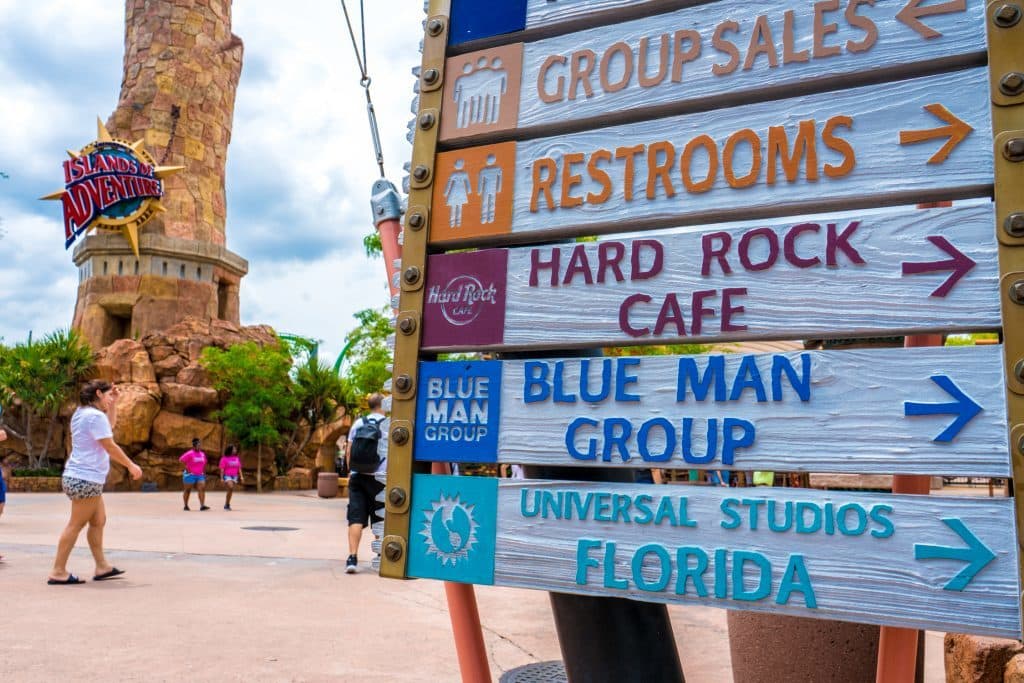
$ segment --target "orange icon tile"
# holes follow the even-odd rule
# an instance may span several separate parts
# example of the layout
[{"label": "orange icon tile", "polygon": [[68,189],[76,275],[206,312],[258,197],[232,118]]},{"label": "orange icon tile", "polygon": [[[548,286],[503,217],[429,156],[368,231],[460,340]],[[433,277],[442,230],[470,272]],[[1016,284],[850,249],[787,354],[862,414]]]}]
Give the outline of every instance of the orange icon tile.
[{"label": "orange icon tile", "polygon": [[516,143],[508,142],[441,153],[437,157],[435,166],[436,178],[433,195],[430,239],[432,243],[445,243],[474,238],[505,234],[511,231],[515,173]]}]

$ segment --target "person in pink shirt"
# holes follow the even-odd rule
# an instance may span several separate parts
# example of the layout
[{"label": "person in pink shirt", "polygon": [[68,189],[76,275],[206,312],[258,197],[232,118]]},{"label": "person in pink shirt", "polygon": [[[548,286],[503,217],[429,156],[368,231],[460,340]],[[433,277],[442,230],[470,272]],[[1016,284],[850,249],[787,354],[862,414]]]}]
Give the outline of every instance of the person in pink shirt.
[{"label": "person in pink shirt", "polygon": [[200,448],[200,439],[192,438],[192,449],[183,454],[178,460],[184,464],[183,482],[184,486],[183,492],[184,510],[189,511],[189,499],[192,488],[196,488],[200,503],[200,510],[204,511],[210,509],[205,503],[205,468],[207,464],[207,456]]},{"label": "person in pink shirt", "polygon": [[234,489],[237,484],[242,482],[242,464],[235,445],[231,443],[226,449],[224,454],[219,461],[219,468],[227,490],[224,509],[230,511],[231,509],[231,500]]}]

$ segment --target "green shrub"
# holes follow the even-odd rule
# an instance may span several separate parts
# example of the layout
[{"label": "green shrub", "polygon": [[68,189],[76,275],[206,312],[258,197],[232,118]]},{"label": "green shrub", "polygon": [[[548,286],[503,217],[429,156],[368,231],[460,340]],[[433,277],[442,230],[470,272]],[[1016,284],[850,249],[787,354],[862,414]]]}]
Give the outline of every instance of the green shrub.
[{"label": "green shrub", "polygon": [[44,467],[42,468],[21,468],[12,470],[12,477],[60,477],[62,474],[62,469],[55,467]]}]

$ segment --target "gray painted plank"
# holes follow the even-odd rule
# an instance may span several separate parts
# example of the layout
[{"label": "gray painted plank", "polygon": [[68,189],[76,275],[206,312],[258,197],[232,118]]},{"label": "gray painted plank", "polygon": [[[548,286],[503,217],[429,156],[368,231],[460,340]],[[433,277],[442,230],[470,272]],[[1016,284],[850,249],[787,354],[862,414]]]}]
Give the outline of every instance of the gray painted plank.
[{"label": "gray painted plank", "polygon": [[504,462],[557,466],[751,470],[1006,477],[1010,472],[1002,352],[998,346],[711,355],[420,363],[415,459],[467,462]]},{"label": "gray painted plank", "polygon": [[585,19],[595,14],[605,12],[645,10],[669,4],[664,0],[527,0],[526,15],[526,27],[529,29],[568,23]]},{"label": "gray painted plank", "polygon": [[[885,84],[694,114],[517,143],[447,152],[438,155],[431,242],[454,246],[602,233],[712,221],[984,195],[991,191],[993,168],[987,70],[980,68]],[[773,127],[794,150],[801,126],[817,158],[804,157],[787,175],[767,142]],[[901,143],[901,134],[944,129],[946,112],[973,129],[944,157],[947,137]],[[720,161],[732,149],[731,163]],[[710,168],[708,149],[716,161]],[[680,166],[688,170],[685,183]]]},{"label": "gray painted plank", "polygon": [[[696,528],[639,527],[620,523],[541,520],[520,515],[520,492],[525,488],[620,492],[605,484],[536,483],[501,486],[494,584],[593,595],[611,595],[658,602],[707,605],[752,611],[1016,638],[1022,637],[1012,501],[831,493],[785,489],[747,491],[709,488],[679,493],[632,487],[631,494],[687,496],[688,513]],[[722,529],[722,499],[758,499],[840,505],[850,501],[871,509],[878,504],[891,506],[895,534],[879,540],[866,533],[857,536],[779,533],[764,529]],[[695,596],[692,582],[686,595],[676,595],[677,569],[663,591],[638,590],[629,563],[636,549],[645,544],[657,544],[667,549],[674,560],[679,546],[699,548],[710,560],[706,575],[707,597]],[[712,588],[716,548],[752,551],[768,559],[772,568],[772,593],[762,600],[716,599]],[[982,571],[968,589],[961,592],[942,589],[965,564],[951,560],[915,561],[914,544],[960,547],[963,543],[940,519],[960,519],[996,556],[996,560]],[[797,592],[784,605],[776,604],[778,589],[790,556],[803,554],[818,606],[808,609]],[[591,550],[589,555],[600,562],[601,569],[588,569],[584,586],[576,582],[578,539],[602,540],[602,549]],[[603,587],[604,552],[609,540],[618,544],[613,574],[630,582],[626,590]],[[655,583],[660,574],[653,556],[641,571],[648,582]],[[756,585],[756,579],[748,575],[746,587]]]},{"label": "gray painted plank", "polygon": [[1018,553],[1012,500],[831,492],[784,488],[733,489],[713,487],[543,481],[499,481],[492,478],[416,475],[413,480],[408,574],[415,577],[671,603],[1017,638],[1021,635]]},{"label": "gray painted plank", "polygon": [[[789,0],[769,0],[755,4],[741,0],[729,0],[680,9],[610,26],[603,26],[519,46],[515,57],[505,68],[519,70],[512,82],[519,85],[518,91],[507,90],[499,96],[501,108],[518,108],[518,116],[473,126],[457,117],[452,94],[463,77],[463,64],[492,56],[489,49],[449,59],[446,72],[455,75],[446,93],[441,139],[448,142],[467,138],[481,142],[497,133],[518,130],[517,137],[551,134],[545,127],[562,129],[577,121],[578,127],[628,119],[635,120],[727,103],[740,104],[766,98],[806,93],[809,88],[834,90],[844,85],[844,78],[858,73],[861,78],[902,77],[952,64],[984,64],[985,4],[975,0],[962,9],[924,18],[924,26],[914,26],[897,20],[906,3],[859,4],[847,19],[844,10],[820,13],[822,25],[833,25],[835,30],[815,36],[815,9],[811,2],[797,6]],[[601,3],[560,1],[539,3],[547,19],[568,20],[602,10]],[[588,77],[575,81],[572,74],[589,65],[592,58],[595,63]],[[467,76],[466,84],[480,76]]]},{"label": "gray painted plank", "polygon": [[[818,215],[777,222],[751,222],[694,227],[683,231],[604,239],[596,242],[429,256],[423,347],[432,350],[578,348],[609,345],[763,339],[795,339],[994,329],[1001,326],[993,206],[987,202],[940,209],[909,208]],[[477,316],[452,316],[454,303],[442,301],[444,293],[455,289],[468,276],[495,295],[474,305]],[[912,272],[949,259],[949,246],[976,263],[946,291],[953,269],[936,267],[934,272]],[[683,324],[657,325],[663,308],[668,320],[670,298],[679,304]],[[694,292],[707,292],[697,303],[712,310],[702,318],[699,331],[694,326]],[[656,248],[663,254],[661,271],[639,278],[652,269]],[[639,253],[638,280],[631,280],[631,253]],[[621,252],[618,272],[602,265]],[[725,308],[744,307],[723,318]],[[558,257],[558,268],[541,266]],[[649,301],[630,299],[640,294],[650,297]],[[500,309],[497,322],[490,309]],[[838,238],[853,225],[845,240]]]}]

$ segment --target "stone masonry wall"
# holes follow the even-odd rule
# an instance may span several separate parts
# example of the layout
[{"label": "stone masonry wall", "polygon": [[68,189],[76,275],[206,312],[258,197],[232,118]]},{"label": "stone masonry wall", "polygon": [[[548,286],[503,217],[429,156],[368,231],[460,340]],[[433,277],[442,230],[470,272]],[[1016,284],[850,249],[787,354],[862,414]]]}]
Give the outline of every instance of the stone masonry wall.
[{"label": "stone masonry wall", "polygon": [[113,136],[134,141],[144,137],[147,149],[161,165],[184,165],[185,170],[166,179],[166,195],[162,202],[168,210],[143,227],[141,233],[156,232],[172,237],[224,244],[226,211],[224,184],[225,166],[233,116],[235,94],[241,71],[243,48],[241,39],[231,33],[231,0],[126,0],[126,22],[124,72],[119,103],[106,125]]}]

